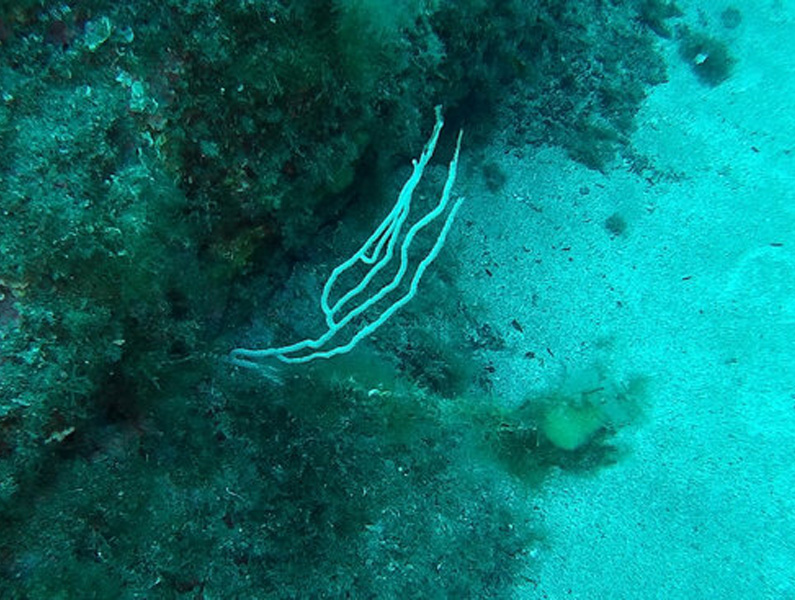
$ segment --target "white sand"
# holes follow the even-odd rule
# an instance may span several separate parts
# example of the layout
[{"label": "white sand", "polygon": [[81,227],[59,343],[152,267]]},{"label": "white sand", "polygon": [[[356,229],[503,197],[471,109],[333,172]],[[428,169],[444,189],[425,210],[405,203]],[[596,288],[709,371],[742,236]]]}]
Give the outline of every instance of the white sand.
[{"label": "white sand", "polygon": [[[737,2],[744,18],[737,30],[723,30],[718,16],[729,2],[679,2],[694,25],[699,6],[739,60],[733,77],[714,89],[703,86],[677,54],[675,42],[662,43],[668,58],[670,82],[656,88],[640,115],[632,144],[660,170],[684,174],[683,180],[650,184],[618,162],[603,175],[573,163],[559,150],[529,148],[510,155],[496,142],[491,155],[510,177],[498,194],[472,185],[460,222],[473,221],[472,227],[458,226],[450,245],[467,254],[463,278],[467,301],[508,339],[508,348],[488,354],[495,367],[495,394],[513,403],[598,360],[609,361],[617,377],[639,372],[653,378],[647,421],[619,433],[618,442],[631,452],[619,464],[587,478],[561,472],[546,486],[540,503],[548,538],[527,567],[527,586],[517,591],[517,598],[795,598],[795,178],[795,4],[790,0]],[[617,211],[629,224],[626,235],[611,240],[603,221]],[[524,327],[523,335],[510,325],[514,318]]]}]

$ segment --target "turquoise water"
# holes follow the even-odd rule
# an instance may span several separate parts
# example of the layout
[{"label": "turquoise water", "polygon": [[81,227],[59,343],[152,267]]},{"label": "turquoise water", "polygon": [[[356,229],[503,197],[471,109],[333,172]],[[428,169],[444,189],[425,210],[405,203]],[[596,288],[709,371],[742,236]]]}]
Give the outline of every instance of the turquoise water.
[{"label": "turquoise water", "polygon": [[376,0],[122,3],[0,2],[0,598],[791,598],[795,593],[793,489],[795,309],[793,117],[793,5],[777,0],[744,3],[681,1],[574,2]]}]

